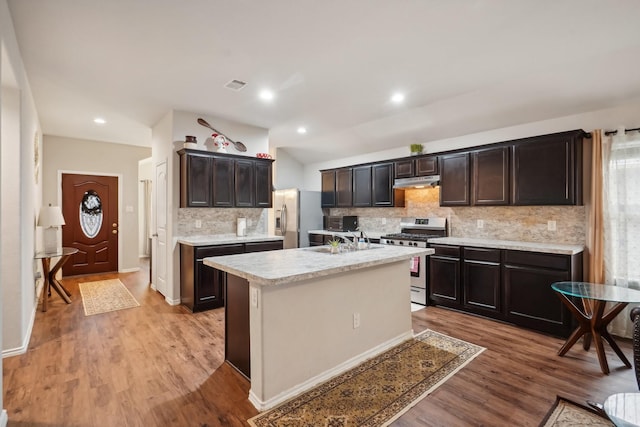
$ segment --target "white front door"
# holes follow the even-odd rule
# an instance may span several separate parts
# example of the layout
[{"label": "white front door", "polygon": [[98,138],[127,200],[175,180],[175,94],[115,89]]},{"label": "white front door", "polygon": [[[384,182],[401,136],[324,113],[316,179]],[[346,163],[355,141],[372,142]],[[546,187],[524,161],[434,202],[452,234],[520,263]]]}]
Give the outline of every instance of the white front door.
[{"label": "white front door", "polygon": [[155,246],[152,260],[153,282],[156,290],[166,297],[167,292],[167,240],[167,164],[166,161],[156,165],[155,183],[154,187],[155,191]]}]

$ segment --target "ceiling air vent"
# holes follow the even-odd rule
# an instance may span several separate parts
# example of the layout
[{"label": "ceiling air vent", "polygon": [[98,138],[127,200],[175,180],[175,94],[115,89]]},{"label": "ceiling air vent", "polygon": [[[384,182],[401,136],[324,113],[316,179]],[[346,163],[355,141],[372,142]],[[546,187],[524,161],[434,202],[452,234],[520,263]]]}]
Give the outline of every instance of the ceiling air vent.
[{"label": "ceiling air vent", "polygon": [[248,83],[238,80],[234,79],[227,83],[225,85],[226,88],[237,91],[241,90]]}]

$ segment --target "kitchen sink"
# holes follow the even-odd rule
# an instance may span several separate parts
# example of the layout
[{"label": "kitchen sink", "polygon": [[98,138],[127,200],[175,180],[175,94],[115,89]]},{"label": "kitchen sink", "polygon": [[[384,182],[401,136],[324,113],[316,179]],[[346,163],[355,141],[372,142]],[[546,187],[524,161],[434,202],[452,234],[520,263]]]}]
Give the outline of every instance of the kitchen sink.
[{"label": "kitchen sink", "polygon": [[[340,251],[334,254],[344,254],[356,252],[360,252],[375,249],[379,249],[384,247],[384,245],[372,245],[368,247],[363,249],[353,249],[349,250],[345,247],[342,247]],[[332,254],[331,249],[333,248],[330,246],[317,246],[313,247],[305,248],[305,250],[321,253]]]}]

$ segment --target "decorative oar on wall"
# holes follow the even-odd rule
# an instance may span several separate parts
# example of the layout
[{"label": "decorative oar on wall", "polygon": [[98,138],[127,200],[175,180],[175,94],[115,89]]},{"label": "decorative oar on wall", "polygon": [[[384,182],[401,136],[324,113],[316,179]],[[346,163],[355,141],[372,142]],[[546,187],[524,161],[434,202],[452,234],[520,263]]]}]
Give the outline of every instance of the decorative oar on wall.
[{"label": "decorative oar on wall", "polygon": [[199,124],[210,129],[216,133],[225,137],[227,141],[229,141],[235,148],[237,150],[241,152],[246,152],[247,150],[246,146],[241,142],[239,141],[234,141],[232,140],[221,132],[212,127],[208,122],[201,118],[197,119],[198,124]]}]

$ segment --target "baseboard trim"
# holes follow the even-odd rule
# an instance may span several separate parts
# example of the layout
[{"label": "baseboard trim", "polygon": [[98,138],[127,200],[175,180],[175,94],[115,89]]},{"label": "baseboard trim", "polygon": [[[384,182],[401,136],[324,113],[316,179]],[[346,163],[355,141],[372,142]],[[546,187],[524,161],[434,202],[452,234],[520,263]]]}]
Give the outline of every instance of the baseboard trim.
[{"label": "baseboard trim", "polygon": [[[32,312],[30,320],[27,331],[23,339],[23,342],[21,346],[12,349],[2,350],[2,359],[23,354],[27,352],[33,328],[35,321],[36,314],[39,298],[36,298]],[[36,295],[38,295],[39,291],[36,291]]]},{"label": "baseboard trim", "polygon": [[8,423],[8,417],[7,413],[5,409],[4,408],[0,414],[0,427],[6,427]]},{"label": "baseboard trim", "polygon": [[305,392],[321,383],[326,381],[356,366],[364,361],[377,355],[405,341],[414,337],[413,330],[410,330],[369,350],[342,363],[337,366],[319,374],[263,402],[251,389],[249,392],[248,400],[252,403],[255,408],[261,412],[272,408],[285,401]]},{"label": "baseboard trim", "polygon": [[131,273],[140,271],[140,268],[138,267],[135,268],[123,269],[118,272],[120,273]]},{"label": "baseboard trim", "polygon": [[170,299],[167,297],[165,297],[165,300],[169,305],[174,306],[180,305],[181,301],[180,299]]}]

